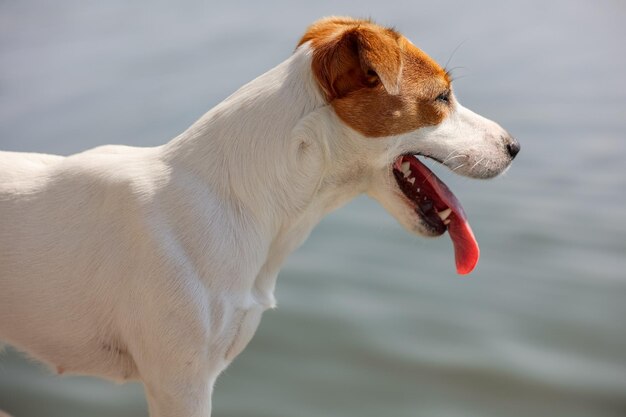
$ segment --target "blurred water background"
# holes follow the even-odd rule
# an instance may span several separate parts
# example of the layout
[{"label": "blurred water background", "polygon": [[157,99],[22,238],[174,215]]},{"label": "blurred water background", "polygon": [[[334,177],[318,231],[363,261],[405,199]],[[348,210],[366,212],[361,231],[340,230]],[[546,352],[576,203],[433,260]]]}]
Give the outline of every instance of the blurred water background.
[{"label": "blurred water background", "polygon": [[[626,417],[626,50],[626,4],[622,1],[386,1],[319,2],[263,1],[256,2],[24,0],[0,2],[0,149],[68,154],[106,143],[150,146],[166,142],[237,88],[288,57],[307,25],[321,16],[336,14],[370,17],[397,28],[443,65],[452,56],[457,97],[468,107],[500,122],[520,140],[523,151],[505,176],[488,182],[465,179],[434,168],[463,201],[482,249],[482,259],[472,276],[456,276],[449,237],[429,241],[409,235],[375,202],[362,197],[326,218],[281,270],[277,290],[279,309],[267,312],[252,343],[217,382],[213,413],[219,417],[335,417],[346,416],[507,417],[511,416]],[[10,349],[0,356],[0,407],[18,417],[147,416],[140,384],[118,385],[88,377],[57,377]]]}]

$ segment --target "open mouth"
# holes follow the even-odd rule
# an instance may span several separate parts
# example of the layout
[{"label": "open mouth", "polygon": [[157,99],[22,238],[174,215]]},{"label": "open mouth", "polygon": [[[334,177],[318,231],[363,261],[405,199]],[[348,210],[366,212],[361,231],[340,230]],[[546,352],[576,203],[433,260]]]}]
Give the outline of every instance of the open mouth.
[{"label": "open mouth", "polygon": [[447,229],[453,243],[455,254],[456,267],[459,274],[468,274],[473,270],[478,261],[479,255],[479,248],[464,211],[458,199],[440,179],[414,155],[403,155],[396,159],[393,166],[393,172],[400,189],[409,200],[424,225],[432,235],[437,236],[442,235]]}]

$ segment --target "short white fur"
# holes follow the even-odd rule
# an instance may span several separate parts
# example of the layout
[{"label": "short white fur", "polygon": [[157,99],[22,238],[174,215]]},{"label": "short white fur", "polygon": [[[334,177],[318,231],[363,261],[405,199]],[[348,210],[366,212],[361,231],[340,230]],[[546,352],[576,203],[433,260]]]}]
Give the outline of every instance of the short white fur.
[{"label": "short white fur", "polygon": [[455,104],[457,110],[441,124],[394,137],[369,139],[343,124],[323,98],[311,71],[311,49],[307,42],[280,65],[241,88],[172,141],[158,148],[104,146],[67,157],[0,151],[0,338],[63,373],[92,374],[119,381],[139,378],[145,385],[151,417],[209,417],[212,387],[218,376],[251,339],[265,310],[275,306],[274,290],[279,270],[287,255],[300,245],[323,216],[364,192],[378,199],[407,229],[422,233],[414,213],[402,200],[389,168],[397,156],[409,151],[429,154],[445,160],[455,152],[467,156],[459,173],[481,177],[503,171],[510,161],[498,140],[503,131],[499,126]]}]

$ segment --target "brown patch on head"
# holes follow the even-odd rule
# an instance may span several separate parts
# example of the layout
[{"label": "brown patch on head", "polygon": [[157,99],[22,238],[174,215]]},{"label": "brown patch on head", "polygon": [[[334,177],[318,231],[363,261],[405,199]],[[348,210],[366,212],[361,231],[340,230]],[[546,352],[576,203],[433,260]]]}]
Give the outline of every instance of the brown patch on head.
[{"label": "brown patch on head", "polygon": [[396,135],[441,122],[448,113],[450,106],[436,98],[450,88],[450,80],[446,72],[427,55],[394,30],[379,26],[369,21],[338,17],[331,17],[316,22],[308,28],[299,45],[310,41],[313,51],[312,70],[326,99],[345,123],[366,136],[377,137]]}]

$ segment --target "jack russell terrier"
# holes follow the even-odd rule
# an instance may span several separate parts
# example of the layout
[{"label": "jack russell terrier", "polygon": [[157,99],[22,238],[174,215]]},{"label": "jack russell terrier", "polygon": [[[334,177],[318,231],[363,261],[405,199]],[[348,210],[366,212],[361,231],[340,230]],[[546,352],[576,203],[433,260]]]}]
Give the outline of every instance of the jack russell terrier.
[{"label": "jack russell terrier", "polygon": [[275,306],[274,291],[277,275],[286,257],[303,242],[323,216],[364,192],[377,200],[409,231],[425,236],[439,236],[447,231],[454,245],[457,272],[468,274],[478,261],[479,249],[461,204],[447,186],[420,161],[420,157],[433,159],[463,175],[475,178],[493,178],[507,168],[521,147],[503,128],[461,106],[452,93],[450,75],[400,33],[365,20],[331,16],[310,25],[292,56],[234,93],[167,144],[152,148],[104,146],[66,157],[46,154],[0,152],[0,338],[62,373],[95,375],[119,381],[140,380],[144,384],[151,417],[208,417],[211,412],[211,393],[216,378],[250,341],[265,310]]}]

